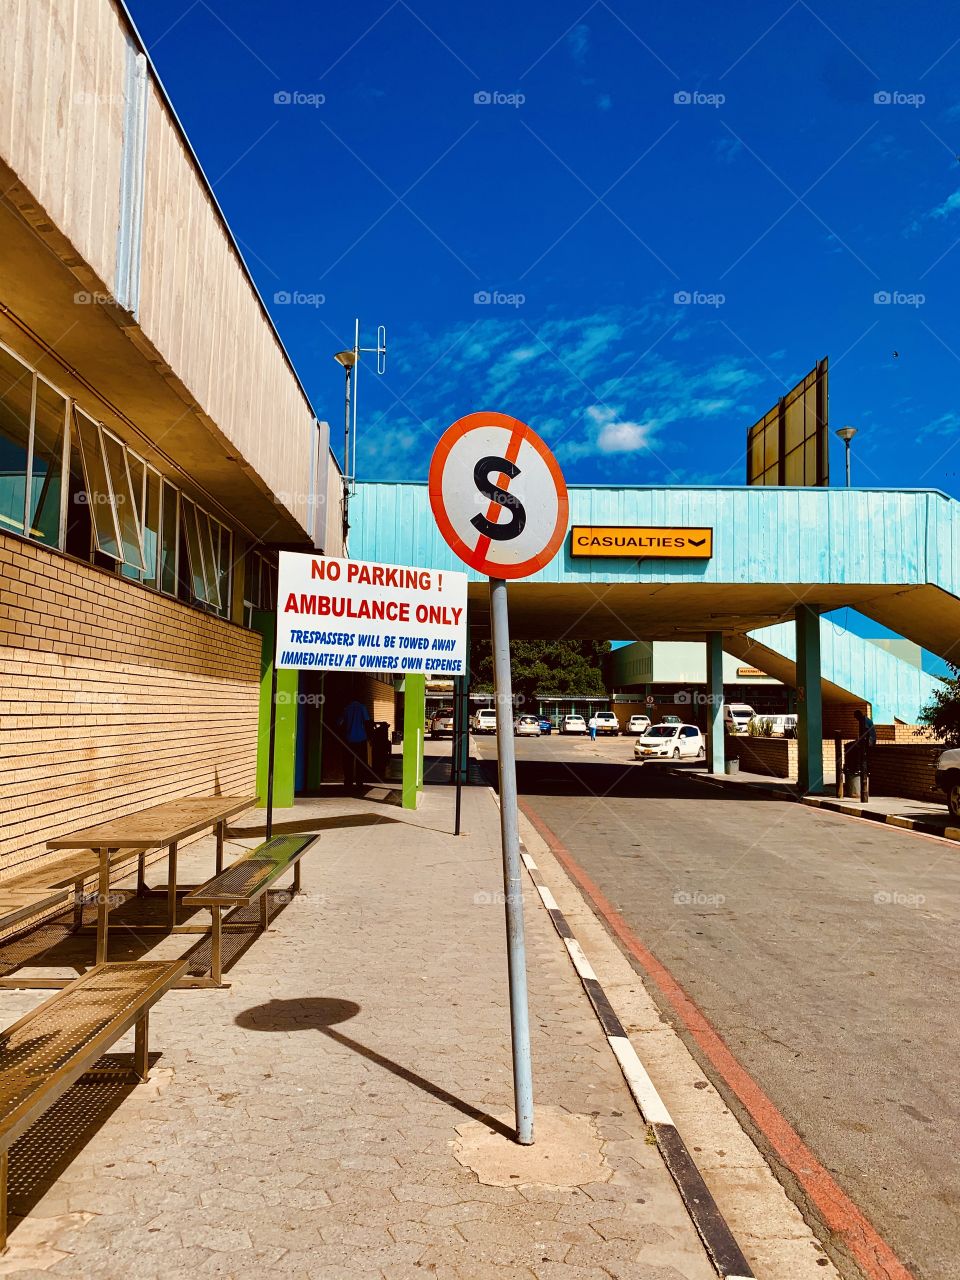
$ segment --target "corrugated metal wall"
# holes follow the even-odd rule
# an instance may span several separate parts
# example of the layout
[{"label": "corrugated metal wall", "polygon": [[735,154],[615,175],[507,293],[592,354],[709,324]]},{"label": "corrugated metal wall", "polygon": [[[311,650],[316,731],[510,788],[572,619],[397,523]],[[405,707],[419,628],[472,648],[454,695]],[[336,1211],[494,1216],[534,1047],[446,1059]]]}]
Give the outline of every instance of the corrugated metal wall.
[{"label": "corrugated metal wall", "polygon": [[[570,524],[711,526],[714,530],[714,556],[708,561],[644,559],[641,579],[646,582],[747,582],[935,585],[960,597],[960,504],[935,491],[747,488],[704,489],[575,487],[570,489]],[[463,568],[443,541],[432,516],[426,485],[360,484],[351,506],[353,556],[448,568]],[[571,558],[568,539],[562,551],[532,582],[636,582],[636,560]]]}]

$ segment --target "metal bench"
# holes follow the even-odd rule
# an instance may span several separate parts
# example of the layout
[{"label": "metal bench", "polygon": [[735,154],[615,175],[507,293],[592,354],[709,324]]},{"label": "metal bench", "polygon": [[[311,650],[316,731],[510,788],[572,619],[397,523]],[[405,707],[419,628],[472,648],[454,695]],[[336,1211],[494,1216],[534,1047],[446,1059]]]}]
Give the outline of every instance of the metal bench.
[{"label": "metal bench", "polygon": [[90,969],[0,1034],[0,1251],[7,1247],[7,1179],[9,1150],[12,1144],[45,1112],[131,1027],[135,1027],[134,1073],[143,1081],[148,1077],[148,1013],[153,1004],[180,978],[188,963],[187,959],[105,964]]},{"label": "metal bench", "polygon": [[289,867],[293,869],[292,893],[300,893],[300,860],[309,847],[319,838],[314,835],[301,836],[276,836],[250,850],[224,870],[183,898],[184,905],[210,908],[212,917],[211,976],[216,986],[222,983],[222,929],[226,921],[220,916],[223,909],[241,910],[260,900],[260,929],[266,929],[268,924],[268,890]]}]

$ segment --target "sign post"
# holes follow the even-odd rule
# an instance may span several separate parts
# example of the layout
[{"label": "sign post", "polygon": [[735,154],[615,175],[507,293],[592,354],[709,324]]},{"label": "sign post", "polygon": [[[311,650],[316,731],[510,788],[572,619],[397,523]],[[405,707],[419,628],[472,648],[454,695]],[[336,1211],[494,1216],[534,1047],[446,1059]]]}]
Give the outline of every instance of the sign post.
[{"label": "sign post", "polygon": [[[274,691],[277,669],[302,669],[390,679],[395,676],[462,675],[467,668],[467,578],[465,573],[385,564],[293,552],[280,552],[274,659]],[[272,826],[272,809],[268,805],[268,826]]]},{"label": "sign post", "polygon": [[489,579],[497,729],[499,791],[517,1142],[526,1145],[533,1143],[533,1100],[513,718],[514,705],[510,664],[507,580],[529,576],[547,565],[563,543],[568,521],[568,495],[558,464],[544,442],[525,424],[502,413],[473,413],[457,421],[444,433],[433,455],[429,476],[429,495],[434,516],[445,540],[465,563]]}]

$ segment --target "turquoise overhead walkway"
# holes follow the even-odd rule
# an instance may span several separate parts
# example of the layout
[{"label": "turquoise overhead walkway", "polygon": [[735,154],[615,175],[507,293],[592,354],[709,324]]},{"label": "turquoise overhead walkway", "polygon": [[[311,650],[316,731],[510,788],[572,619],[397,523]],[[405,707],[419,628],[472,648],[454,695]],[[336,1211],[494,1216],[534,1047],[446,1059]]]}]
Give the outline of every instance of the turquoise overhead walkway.
[{"label": "turquoise overhead walkway", "polygon": [[[750,633],[790,622],[793,647],[779,631],[781,661],[795,659],[793,680],[800,692],[800,782],[811,790],[821,785],[822,676],[836,689],[874,702],[882,715],[924,700],[924,689],[905,687],[906,675],[874,646],[823,628],[821,615],[849,606],[944,659],[960,659],[960,504],[936,490],[831,489],[762,487],[686,488],[639,486],[570,487],[570,525],[708,527],[713,530],[713,555],[708,559],[574,556],[571,537],[544,570],[509,587],[511,631],[514,636],[688,640],[706,642],[709,689],[722,697],[722,650],[745,654],[762,641]],[[360,483],[351,504],[350,554],[356,558],[449,569],[462,569],[435,526],[425,484]],[[469,598],[471,627],[482,634],[490,622],[487,583],[470,573]],[[709,725],[710,758],[715,769],[723,765],[722,731]],[[521,503],[536,504],[522,473],[511,482],[510,495]],[[768,655],[750,660],[768,670],[775,650],[767,643]],[[868,699],[865,691],[871,680],[878,696]]]},{"label": "turquoise overhead walkway", "polygon": [[[825,618],[820,619],[822,697],[828,703],[870,703],[876,723],[892,723],[895,719],[914,725],[922,707],[929,703],[940,682],[916,666]],[[793,625],[783,622],[751,632],[747,636],[735,635],[724,638],[724,648],[738,658],[791,686],[796,684],[796,642]]]}]

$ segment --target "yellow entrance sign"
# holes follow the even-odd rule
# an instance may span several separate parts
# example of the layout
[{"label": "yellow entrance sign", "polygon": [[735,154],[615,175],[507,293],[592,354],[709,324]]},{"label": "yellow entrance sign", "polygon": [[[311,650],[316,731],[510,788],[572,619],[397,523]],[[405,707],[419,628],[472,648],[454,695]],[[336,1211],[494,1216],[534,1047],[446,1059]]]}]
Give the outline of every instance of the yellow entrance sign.
[{"label": "yellow entrance sign", "polygon": [[572,526],[571,552],[572,556],[601,557],[712,558],[713,529],[706,527],[641,526]]}]

